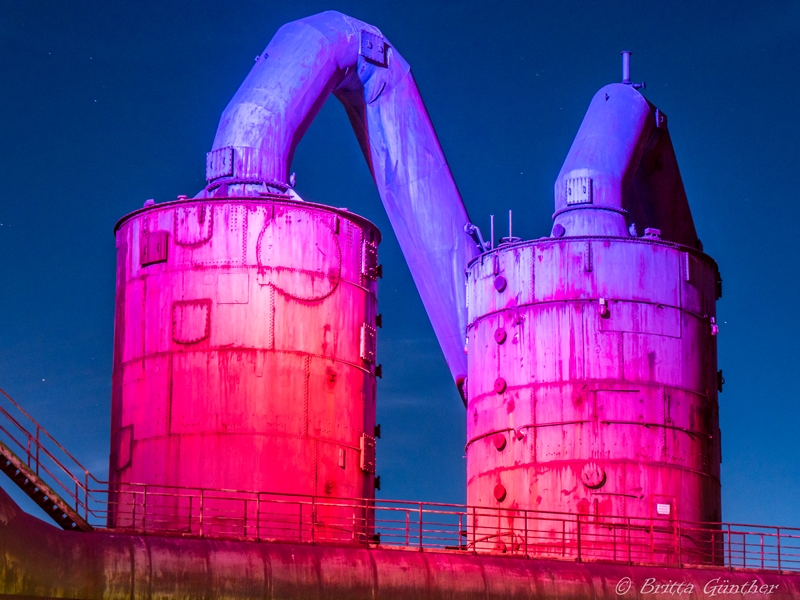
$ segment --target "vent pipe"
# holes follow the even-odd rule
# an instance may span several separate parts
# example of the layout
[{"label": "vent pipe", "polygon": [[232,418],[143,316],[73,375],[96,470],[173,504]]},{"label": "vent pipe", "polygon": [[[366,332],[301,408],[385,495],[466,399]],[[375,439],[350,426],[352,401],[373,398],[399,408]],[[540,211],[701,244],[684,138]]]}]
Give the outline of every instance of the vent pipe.
[{"label": "vent pipe", "polygon": [[630,61],[631,51],[621,51],[622,59],[622,84],[630,84]]}]

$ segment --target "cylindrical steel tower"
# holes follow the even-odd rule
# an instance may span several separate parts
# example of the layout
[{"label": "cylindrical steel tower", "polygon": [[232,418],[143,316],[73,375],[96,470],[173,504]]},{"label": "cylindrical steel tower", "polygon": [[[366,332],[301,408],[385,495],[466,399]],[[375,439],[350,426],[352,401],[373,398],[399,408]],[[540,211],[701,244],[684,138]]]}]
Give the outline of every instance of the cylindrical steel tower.
[{"label": "cylindrical steel tower", "polygon": [[717,275],[716,264],[703,253],[656,239],[575,238],[522,243],[501,248],[475,261],[468,270],[469,326],[468,430],[467,459],[469,505],[576,513],[593,516],[656,517],[708,522],[720,520],[719,446],[715,339],[712,335]]},{"label": "cylindrical steel tower", "polygon": [[[467,450],[468,504],[510,509],[507,524],[498,519],[496,540],[489,536],[484,542],[512,546],[517,542],[505,532],[524,528],[514,511],[521,509],[566,513],[562,515],[533,514],[539,531],[551,528],[559,547],[551,547],[547,538],[533,541],[541,552],[568,555],[575,549],[562,547],[564,528],[572,532],[573,544],[591,543],[593,527],[605,528],[603,538],[623,552],[634,531],[651,531],[646,543],[651,558],[714,543],[708,534],[678,533],[675,521],[714,522],[720,521],[720,444],[717,396],[722,377],[717,371],[715,304],[721,284],[716,263],[700,250],[666,130],[666,118],[629,86],[617,84],[603,88],[594,100],[556,184],[556,211],[552,238],[504,244],[473,261],[468,268],[468,379]],[[638,237],[632,215],[643,218],[644,237]],[[669,239],[655,227],[664,223]]]},{"label": "cylindrical steel tower", "polygon": [[[118,247],[110,475],[118,506],[109,519],[115,527],[144,518],[175,531],[177,521],[185,519],[187,531],[193,529],[187,497],[194,494],[168,486],[276,492],[288,494],[359,498],[373,498],[374,462],[377,245],[381,235],[371,223],[344,210],[274,196],[186,200],[148,206],[123,218],[115,229]],[[252,507],[236,513],[241,519]],[[146,499],[141,484],[149,485]]]}]

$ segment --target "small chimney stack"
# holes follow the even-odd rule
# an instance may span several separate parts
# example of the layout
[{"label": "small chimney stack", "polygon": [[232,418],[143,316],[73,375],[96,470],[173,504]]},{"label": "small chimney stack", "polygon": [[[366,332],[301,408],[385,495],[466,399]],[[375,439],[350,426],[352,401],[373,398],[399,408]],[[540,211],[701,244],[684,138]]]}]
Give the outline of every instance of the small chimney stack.
[{"label": "small chimney stack", "polygon": [[622,84],[631,84],[630,75],[630,57],[632,53],[631,51],[621,51],[622,59]]}]

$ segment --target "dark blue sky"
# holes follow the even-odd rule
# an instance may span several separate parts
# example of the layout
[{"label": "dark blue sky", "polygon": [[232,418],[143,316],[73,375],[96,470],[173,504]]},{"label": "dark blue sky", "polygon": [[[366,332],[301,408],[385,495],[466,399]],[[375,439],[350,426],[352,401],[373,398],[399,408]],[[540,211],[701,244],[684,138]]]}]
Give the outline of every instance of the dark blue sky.
[{"label": "dark blue sky", "polygon": [[[620,78],[619,50],[633,50],[633,79],[647,81],[646,96],[666,114],[698,231],[708,253],[720,263],[725,293],[718,306],[720,364],[727,382],[721,398],[723,514],[725,520],[800,526],[799,396],[797,389],[799,267],[800,127],[796,106],[800,90],[800,3],[795,1],[749,2],[422,2],[291,1],[47,2],[0,0],[0,383],[93,470],[103,476],[107,466],[114,293],[114,222],[150,198],[162,201],[196,193],[204,183],[204,162],[224,107],[280,24],[324,10],[336,9],[378,26],[411,65],[472,219],[486,231],[489,214],[515,210],[515,234],[531,239],[550,232],[554,180],[595,90]],[[385,323],[378,342],[385,375],[379,386],[379,468],[385,497],[460,502],[465,498],[464,411],[343,110],[331,98],[300,145],[293,165],[303,198],[349,209],[373,220],[385,234],[380,253],[385,273],[378,296]]]}]

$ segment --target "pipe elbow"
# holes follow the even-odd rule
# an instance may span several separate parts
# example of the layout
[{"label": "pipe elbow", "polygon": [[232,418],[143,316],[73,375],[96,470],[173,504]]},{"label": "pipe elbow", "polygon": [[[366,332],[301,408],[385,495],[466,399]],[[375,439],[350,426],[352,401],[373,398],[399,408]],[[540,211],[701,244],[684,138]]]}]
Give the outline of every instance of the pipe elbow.
[{"label": "pipe elbow", "polygon": [[331,92],[359,65],[361,31],[383,38],[378,29],[337,11],[328,11],[285,24],[276,33],[222,114],[207,165],[207,179],[211,182],[222,177],[246,183],[240,191],[246,192],[246,186],[251,183],[272,182],[285,185],[296,146]]},{"label": "pipe elbow", "polygon": [[[344,105],[406,259],[411,270],[454,378],[467,371],[463,348],[463,334],[466,328],[465,290],[462,282],[465,265],[478,251],[462,228],[469,220],[409,66],[389,44],[377,28],[337,11],[327,11],[285,25],[277,32],[223,113],[207,164],[207,193],[223,195],[254,195],[265,190],[284,193],[289,189],[287,179],[295,148],[328,97],[333,92]],[[442,273],[449,273],[443,284]]]}]

